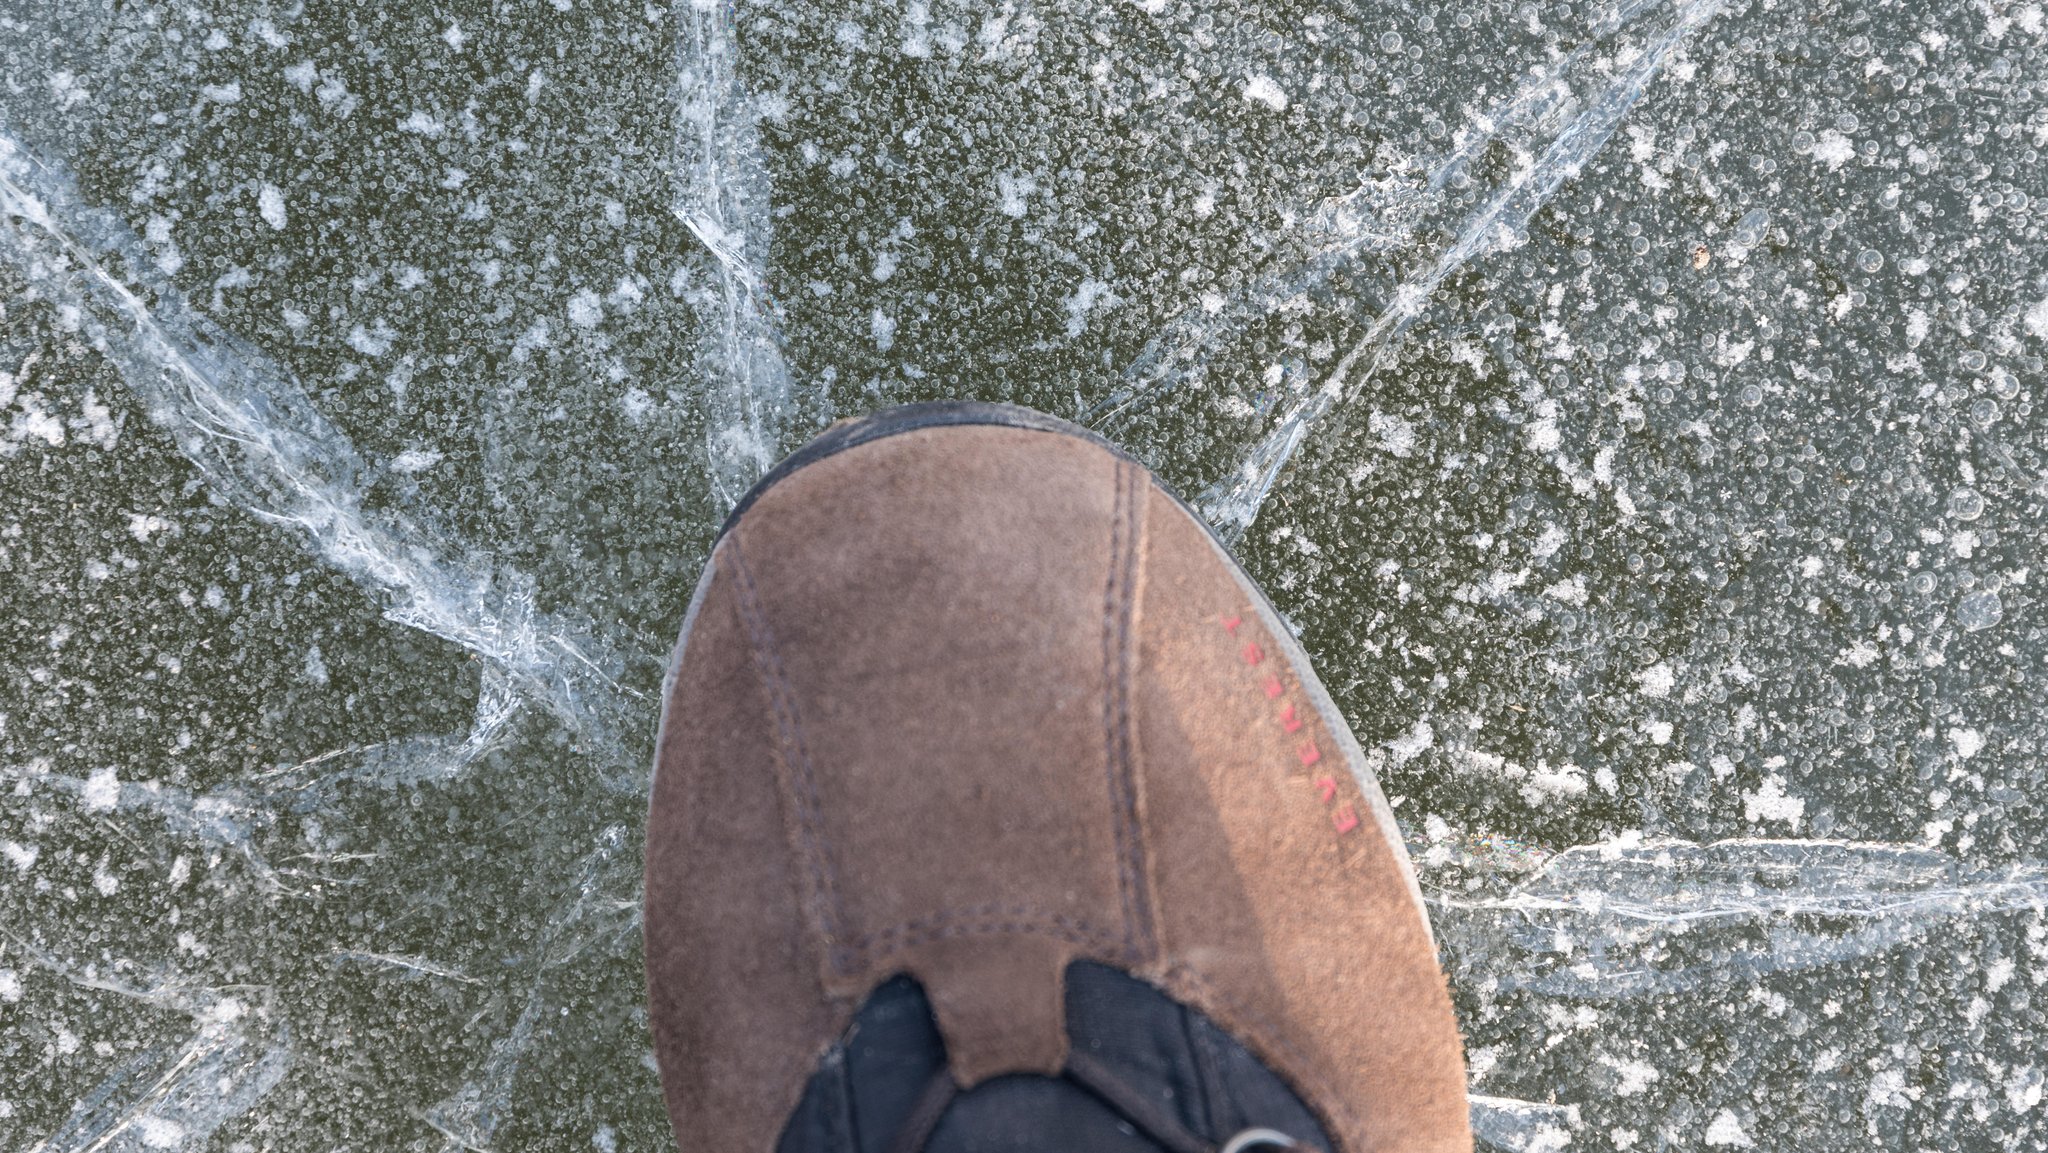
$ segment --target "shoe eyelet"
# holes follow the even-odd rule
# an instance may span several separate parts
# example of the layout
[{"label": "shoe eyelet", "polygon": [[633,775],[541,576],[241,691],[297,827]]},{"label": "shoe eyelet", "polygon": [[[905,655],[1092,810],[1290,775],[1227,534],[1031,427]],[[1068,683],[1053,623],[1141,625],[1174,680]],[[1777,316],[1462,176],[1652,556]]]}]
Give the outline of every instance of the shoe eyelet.
[{"label": "shoe eyelet", "polygon": [[1253,1150],[1268,1147],[1284,1149],[1296,1148],[1299,1144],[1296,1140],[1279,1131],[1263,1128],[1251,1128],[1238,1133],[1223,1146],[1220,1153],[1249,1153]]}]

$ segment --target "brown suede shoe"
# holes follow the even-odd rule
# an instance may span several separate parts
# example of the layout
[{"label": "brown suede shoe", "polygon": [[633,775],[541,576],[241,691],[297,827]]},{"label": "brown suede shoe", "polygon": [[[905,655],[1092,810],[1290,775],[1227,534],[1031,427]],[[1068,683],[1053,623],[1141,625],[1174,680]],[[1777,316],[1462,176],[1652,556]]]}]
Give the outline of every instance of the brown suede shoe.
[{"label": "brown suede shoe", "polygon": [[1275,612],[1195,517],[1139,465],[1087,431],[1025,409],[966,403],[910,406],[835,427],[775,469],[730,517],[690,605],[667,690],[648,833],[645,925],[653,1024],[667,1105],[685,1148],[755,1153],[776,1147],[811,1078],[873,992],[899,974],[923,986],[950,1071],[944,1099],[1005,1074],[1062,1075],[1088,1056],[1070,1049],[1069,964],[1092,961],[1143,979],[1236,1038],[1300,1096],[1338,1151],[1464,1151],[1470,1148],[1461,1044],[1419,896],[1393,817],[1348,729]]}]

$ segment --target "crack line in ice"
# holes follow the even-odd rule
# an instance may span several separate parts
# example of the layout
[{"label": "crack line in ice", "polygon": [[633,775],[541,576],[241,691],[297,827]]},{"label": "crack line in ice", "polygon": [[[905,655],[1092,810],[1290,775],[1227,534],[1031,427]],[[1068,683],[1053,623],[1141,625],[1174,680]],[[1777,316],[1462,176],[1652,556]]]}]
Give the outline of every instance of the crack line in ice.
[{"label": "crack line in ice", "polygon": [[[506,1034],[491,1042],[489,1055],[466,1083],[435,1105],[421,1111],[419,1118],[443,1135],[449,1148],[488,1153],[489,1143],[511,1105],[515,1081],[546,1005],[550,974],[579,956],[599,937],[628,933],[639,924],[639,903],[607,897],[617,855],[626,842],[625,829],[615,826],[603,830],[598,847],[585,857],[569,899],[545,921],[520,1014]],[[569,932],[593,917],[628,912],[624,926],[609,926],[601,922],[574,936]],[[636,874],[638,863],[627,862]]]},{"label": "crack line in ice", "polygon": [[1578,1106],[1549,1104],[1471,1093],[1468,1097],[1470,1125],[1475,1140],[1508,1153],[1555,1153],[1569,1145],[1572,1131],[1583,1126]]},{"label": "crack line in ice", "polygon": [[[1240,463],[1238,469],[1203,493],[1196,503],[1219,530],[1234,536],[1252,524],[1279,474],[1316,423],[1352,389],[1373,378],[1395,338],[1420,317],[1441,283],[1473,260],[1520,243],[1530,219],[1596,154],[1655,78],[1667,57],[1695,30],[1719,12],[1722,0],[1688,0],[1680,5],[1678,18],[1551,140],[1538,162],[1516,174],[1463,225],[1455,242],[1425,270],[1396,287],[1386,308],[1314,393],[1297,398],[1273,430]],[[1363,362],[1354,380],[1352,370]]]},{"label": "crack line in ice", "polygon": [[1395,252],[1412,244],[1426,214],[1435,207],[1445,186],[1460,178],[1487,146],[1515,129],[1534,129],[1571,99],[1571,75],[1600,42],[1629,26],[1642,14],[1662,6],[1665,0],[1631,0],[1596,20],[1592,39],[1539,68],[1512,96],[1473,116],[1456,134],[1453,150],[1430,165],[1426,176],[1411,184],[1396,180],[1368,181],[1355,191],[1288,215],[1306,218],[1309,230],[1323,239],[1303,261],[1234,290],[1227,299],[1205,301],[1181,313],[1145,346],[1123,373],[1124,383],[1080,416],[1083,422],[1100,428],[1161,393],[1199,379],[1216,352],[1256,322],[1328,296],[1334,278],[1363,256]]},{"label": "crack line in ice", "polygon": [[[1934,848],[1876,842],[1737,839],[1704,844],[1670,841],[1579,846],[1558,853],[1502,897],[1430,896],[1442,935],[1496,966],[1512,958],[1512,975],[1494,974],[1499,986],[1589,998],[1682,991],[1713,982],[1836,964],[1883,951],[1952,919],[2048,910],[2048,867],[2032,862],[1974,871]],[[1693,956],[1709,956],[1704,963],[1682,963]]]},{"label": "crack line in ice", "polygon": [[294,1062],[289,1026],[267,1009],[181,979],[162,979],[148,986],[136,985],[57,958],[16,938],[15,947],[47,972],[82,988],[110,992],[191,1017],[198,1028],[182,1045],[158,1044],[130,1059],[81,1098],[58,1130],[28,1149],[28,1153],[100,1153],[132,1130],[140,1130],[141,1145],[148,1147],[202,1146],[222,1125],[251,1111],[279,1084]]},{"label": "crack line in ice", "polygon": [[470,984],[480,984],[481,979],[450,967],[439,965],[424,958],[359,950],[336,950],[331,954],[335,959],[391,967],[425,975],[442,977]]},{"label": "crack line in ice", "polygon": [[[341,431],[325,418],[290,376],[192,308],[169,279],[153,274],[143,244],[113,215],[78,203],[67,175],[28,154],[12,137],[0,131],[0,246],[37,294],[57,309],[60,323],[83,331],[220,494],[259,519],[295,530],[319,559],[388,597],[385,618],[448,640],[490,663],[525,696],[543,704],[569,726],[615,751],[624,689],[602,670],[621,666],[586,629],[572,629],[536,610],[530,581],[516,573],[499,576],[434,555],[429,535],[395,515],[373,521],[363,506],[370,470]],[[147,305],[130,282],[155,301]]]},{"label": "crack line in ice", "polygon": [[757,135],[759,111],[739,77],[730,6],[710,0],[682,0],[676,11],[683,26],[678,53],[679,98],[674,212],[714,258],[717,298],[701,309],[700,362],[706,381],[710,426],[707,431],[707,461],[713,494],[723,510],[730,509],[779,457],[781,431],[789,416],[794,393],[776,329],[777,310],[764,285],[770,242],[770,184]]},{"label": "crack line in ice", "polygon": [[200,795],[152,781],[120,781],[116,779],[84,779],[51,771],[37,763],[25,769],[0,765],[0,781],[14,781],[28,786],[49,788],[79,799],[88,812],[107,811],[150,813],[162,818],[169,830],[213,846],[230,849],[243,856],[260,884],[272,890],[290,891],[254,846],[255,833],[275,822],[273,814],[232,792]]}]

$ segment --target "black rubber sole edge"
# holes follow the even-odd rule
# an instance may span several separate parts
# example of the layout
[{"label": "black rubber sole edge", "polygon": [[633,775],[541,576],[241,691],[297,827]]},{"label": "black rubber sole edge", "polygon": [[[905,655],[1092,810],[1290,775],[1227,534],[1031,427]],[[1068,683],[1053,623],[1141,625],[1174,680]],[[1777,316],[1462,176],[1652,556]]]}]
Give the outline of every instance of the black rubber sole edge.
[{"label": "black rubber sole edge", "polygon": [[1086,427],[1026,407],[994,402],[972,401],[938,401],[905,404],[837,423],[777,464],[746,492],[725,519],[713,543],[723,538],[758,498],[779,481],[802,468],[852,448],[900,434],[924,429],[955,426],[995,426],[1061,434],[1082,439],[1142,466],[1125,450]]}]

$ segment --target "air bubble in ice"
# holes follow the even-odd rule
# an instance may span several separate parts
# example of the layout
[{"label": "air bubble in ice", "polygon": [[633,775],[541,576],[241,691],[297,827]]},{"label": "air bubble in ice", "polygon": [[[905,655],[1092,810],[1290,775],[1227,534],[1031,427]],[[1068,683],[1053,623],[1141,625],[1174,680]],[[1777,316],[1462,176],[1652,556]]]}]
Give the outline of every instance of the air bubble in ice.
[{"label": "air bubble in ice", "polygon": [[1882,268],[1884,261],[1883,255],[1875,249],[1865,249],[1856,256],[1857,267],[1865,273],[1875,273]]},{"label": "air bubble in ice", "polygon": [[2002,618],[2003,606],[1997,592],[1987,589],[1980,589],[1967,594],[1958,601],[1955,617],[1958,624],[1968,631],[1978,631],[1997,625]]},{"label": "air bubble in ice", "polygon": [[1985,505],[1983,496],[1971,487],[1962,487],[1954,491],[1949,498],[1947,506],[1947,515],[1953,519],[1964,521],[1973,521],[1982,515]]},{"label": "air bubble in ice", "polygon": [[1733,240],[1736,245],[1745,249],[1754,247],[1761,242],[1768,227],[1770,216],[1766,209],[1758,208],[1750,211],[1738,223],[1733,233]]}]

